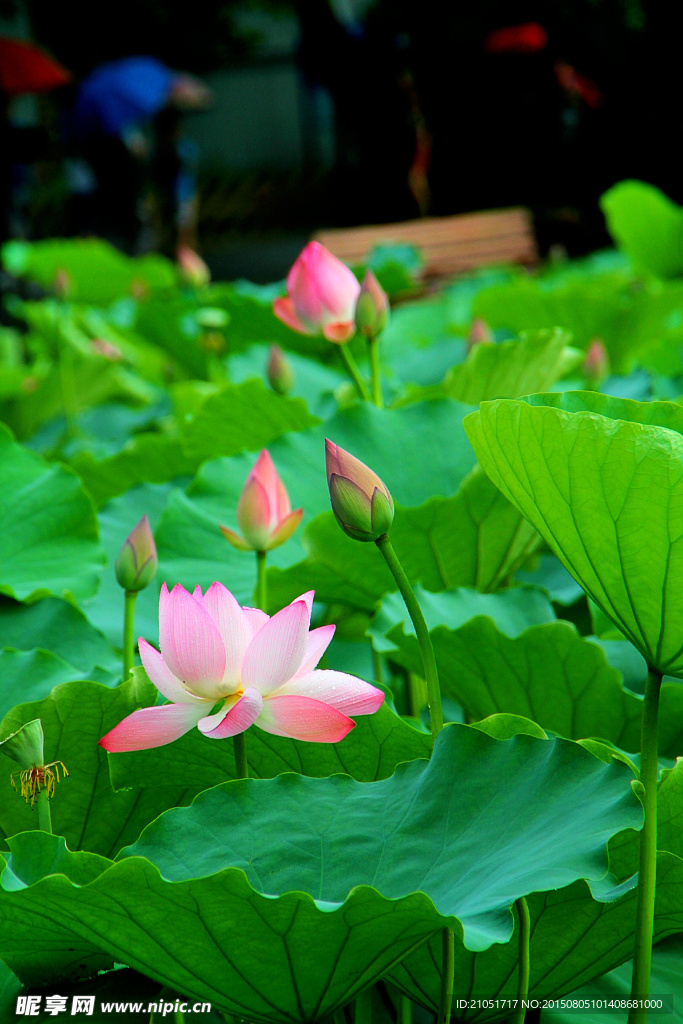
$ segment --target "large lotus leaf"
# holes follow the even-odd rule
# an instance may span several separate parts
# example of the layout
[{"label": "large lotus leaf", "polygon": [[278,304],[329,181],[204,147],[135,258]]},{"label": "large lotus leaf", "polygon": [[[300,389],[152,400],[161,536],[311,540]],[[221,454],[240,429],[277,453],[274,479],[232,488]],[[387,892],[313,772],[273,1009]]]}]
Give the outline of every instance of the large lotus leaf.
[{"label": "large lotus leaf", "polygon": [[172,432],[160,434],[141,434],[128,443],[119,453],[104,460],[97,460],[82,453],[72,462],[100,507],[114,497],[141,483],[163,483],[183,475],[194,473],[202,461],[222,455],[231,455],[244,450],[256,450],[288,431],[304,430],[317,422],[307,410],[302,400],[285,398],[270,391],[259,381],[252,380],[239,385],[226,384],[216,391],[209,387],[207,395],[196,386],[197,407],[178,416]]},{"label": "large lotus leaf", "polygon": [[[291,775],[223,784],[200,795],[190,808],[173,810],[158,818],[116,864],[80,889],[70,881],[70,869],[40,879],[36,862],[49,863],[48,847],[58,848],[60,840],[35,833],[14,838],[0,898],[4,923],[29,935],[36,914],[49,912],[64,930],[64,943],[71,932],[157,979],[258,1021],[313,1021],[341,1006],[426,937],[448,924],[473,948],[508,941],[514,924],[509,906],[520,894],[565,886],[582,877],[601,878],[607,869],[605,843],[615,832],[640,825],[642,815],[622,764],[604,765],[575,744],[520,736],[500,742],[466,726],[450,726],[438,737],[432,761],[403,764],[390,779],[362,785],[342,775],[318,780]],[[21,971],[5,941],[0,953],[15,973]],[[268,986],[264,986],[262,950],[268,948]]]},{"label": "large lotus leaf", "polygon": [[[595,982],[597,978],[628,960],[633,954],[637,889],[632,887],[616,901],[603,902],[596,899],[585,882],[578,882],[559,891],[531,894],[528,901],[532,921],[530,951],[531,966],[529,997],[539,999],[563,996],[580,986]],[[464,948],[456,937],[455,960],[455,999],[515,999],[517,995],[518,949],[517,928],[511,942],[474,953]],[[388,978],[417,1003],[434,1011],[438,1009],[441,983],[441,939],[439,935],[419,947],[390,972]],[[658,854],[654,937],[656,941],[683,930],[683,860],[664,851]],[[489,1005],[457,1009],[459,1019],[481,1022],[509,1019],[509,1009]]]},{"label": "large lotus leaf", "polygon": [[[580,637],[572,623],[557,621],[531,625],[527,622],[493,621],[490,610],[468,601],[472,618],[458,622],[445,593],[434,607],[428,623],[436,657],[442,693],[461,704],[469,721],[476,721],[500,712],[530,718],[546,729],[573,739],[600,737],[631,753],[640,750],[641,698],[623,687],[621,673],[609,664],[603,648]],[[422,661],[415,633],[393,594],[384,601],[372,627],[374,645],[411,671],[422,673]],[[673,682],[663,684],[660,700],[660,750],[663,756],[676,757],[683,749],[683,686]]]},{"label": "large lotus leaf", "polygon": [[683,209],[652,185],[636,180],[625,180],[617,184],[601,196],[600,204],[606,219],[608,229],[618,247],[630,256],[635,266],[665,278],[683,275]]},{"label": "large lotus leaf", "polygon": [[15,648],[20,651],[32,651],[38,649],[51,652],[78,670],[87,674],[96,666],[107,671],[117,671],[120,665],[111,647],[98,630],[94,628],[82,612],[68,602],[57,598],[48,597],[29,605],[17,602],[8,598],[0,597],[0,646]]},{"label": "large lotus leaf", "polygon": [[71,470],[59,465],[47,466],[42,459],[13,441],[7,429],[0,425],[0,477],[2,484],[0,495],[0,592],[21,600],[33,599],[50,593],[72,595],[79,599],[89,596],[96,590],[104,557],[98,542],[97,522],[92,502],[78,478]]},{"label": "large lotus leaf", "polygon": [[575,345],[584,350],[593,338],[600,338],[607,346],[612,372],[627,373],[655,349],[665,350],[679,332],[677,312],[683,292],[680,282],[633,284],[632,273],[608,270],[586,275],[571,273],[556,280],[521,278],[511,283],[480,292],[473,302],[474,315],[482,317],[494,328],[504,328],[514,334],[523,330],[547,328],[560,325],[571,332]]},{"label": "large lotus leaf", "polygon": [[[680,995],[683,991],[683,936],[677,935],[667,939],[653,948],[650,981],[650,993],[654,996],[673,996],[673,1013],[666,1013],[667,1024],[683,1024],[683,1007],[680,1001]],[[587,999],[624,1000],[630,997],[632,969],[631,961],[592,982],[590,987],[583,987],[572,993],[571,999]],[[614,1013],[610,1010],[584,1010],[581,1014],[582,1024],[614,1024]],[[546,1024],[575,1024],[576,1016],[575,1011],[545,1011],[543,1019]]]},{"label": "large lotus leaf", "polygon": [[593,600],[642,653],[650,665],[669,675],[683,674],[683,602],[683,458],[683,409],[670,403],[641,403],[573,392],[567,396],[536,396],[529,400],[486,403],[465,422],[468,433],[480,461],[490,478],[530,521]]},{"label": "large lotus leaf", "polygon": [[[340,743],[332,744],[309,743],[272,735],[257,728],[251,729],[245,737],[250,777],[273,778],[285,772],[294,772],[311,777],[323,777],[342,772],[361,782],[375,781],[389,777],[401,762],[430,757],[431,737],[416,730],[384,705],[374,715],[358,717],[355,728]],[[196,729],[172,744],[148,750],[109,755],[111,779],[114,789],[157,787],[161,785],[183,786],[198,792],[236,777],[233,742],[210,741]]]},{"label": "large lotus leaf", "polygon": [[[637,889],[633,875],[638,870],[639,834],[627,829],[609,842],[610,869],[624,885],[611,891],[592,893],[583,881],[556,892],[535,893],[528,899],[532,919],[530,996],[538,998],[561,995],[591,981],[629,959],[633,950]],[[680,857],[683,841],[683,762],[679,762],[675,770],[664,775],[658,794],[658,846],[661,851],[658,855],[655,924],[655,940],[683,930],[683,861]],[[516,994],[518,946],[516,940],[475,954],[456,942],[456,995],[484,998],[514,998]],[[441,944],[437,937],[414,952],[392,972],[391,979],[418,1002],[432,1009],[438,1008],[440,990]],[[457,1012],[468,1020],[494,1020],[507,1016],[504,1010],[475,1008]]]},{"label": "large lotus leaf", "polygon": [[152,254],[130,259],[104,240],[89,238],[85,239],[48,239],[35,242],[9,242],[2,248],[3,263],[10,272],[18,276],[27,276],[48,288],[54,287],[57,273],[63,271],[67,272],[71,296],[84,302],[106,305],[130,290],[135,282],[152,289],[164,289],[173,287],[177,280],[177,273],[172,263],[160,255]]},{"label": "large lotus leaf", "polygon": [[[110,784],[106,752],[98,745],[99,738],[135,709],[153,703],[157,692],[138,669],[131,681],[114,689],[89,681],[68,682],[58,686],[42,701],[22,704],[8,713],[0,726],[0,735],[3,739],[29,721],[40,718],[44,732],[46,764],[59,759],[66,765],[70,775],[60,782],[51,803],[53,830],[66,838],[71,849],[82,849],[109,856],[137,837],[145,825],[164,809],[194,797],[196,790],[181,785],[129,792],[114,793]],[[0,753],[0,833],[2,838],[37,827],[37,814],[9,784],[9,776],[18,766],[4,754]]]},{"label": "large lotus leaf", "polygon": [[2,682],[0,689],[0,721],[16,704],[40,700],[48,695],[55,686],[78,678],[86,677],[86,673],[81,672],[50,651],[36,649],[25,651],[6,649],[0,649],[0,678]]},{"label": "large lotus leaf", "polygon": [[[153,530],[157,534],[157,524],[172,489],[170,484],[143,484],[110,501],[98,514],[101,541],[107,556],[108,562],[97,594],[83,603],[83,608],[91,623],[105,634],[110,644],[118,648],[122,646],[124,594],[115,577],[114,563],[126,538],[143,514],[147,515]],[[135,604],[135,637],[144,636],[152,643],[158,640],[159,587],[164,578],[160,569],[154,582],[138,594]],[[169,576],[169,583],[177,582]]]}]

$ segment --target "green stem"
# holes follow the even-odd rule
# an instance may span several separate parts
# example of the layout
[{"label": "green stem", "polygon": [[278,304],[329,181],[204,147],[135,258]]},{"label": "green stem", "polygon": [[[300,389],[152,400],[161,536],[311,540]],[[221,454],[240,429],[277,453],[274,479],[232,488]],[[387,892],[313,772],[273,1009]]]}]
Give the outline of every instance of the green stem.
[{"label": "green stem", "polygon": [[355,999],[354,1012],[354,1024],[372,1024],[372,988],[369,988],[359,994]]},{"label": "green stem", "polygon": [[[658,736],[658,712],[662,675],[650,667],[645,689],[641,726],[641,767],[640,780],[644,788],[643,798],[644,822],[640,840],[639,877],[637,894],[636,927],[631,994],[632,998],[645,999],[649,993],[656,878],[657,828]],[[646,1019],[646,1009],[636,1008],[629,1011],[628,1024],[642,1024]]]},{"label": "green stem", "polygon": [[341,357],[349,374],[355,385],[359,395],[364,401],[369,401],[369,395],[365,385],[360,375],[356,361],[347,344],[342,344],[338,346]]},{"label": "green stem", "polygon": [[528,905],[525,897],[521,897],[514,902],[518,912],[519,924],[519,936],[518,940],[519,960],[517,992],[518,1004],[513,1019],[513,1024],[524,1024],[526,1010],[524,1003],[528,998],[530,971],[530,915]]},{"label": "green stem", "polygon": [[257,567],[256,607],[265,612],[267,611],[267,589],[266,566],[266,551],[256,551]]},{"label": "green stem", "polygon": [[52,835],[52,830],[51,813],[47,787],[42,787],[37,796],[38,819],[39,829]]},{"label": "green stem", "polygon": [[412,1024],[412,1001],[406,996],[400,993],[399,998],[397,1020],[397,1024]]},{"label": "green stem", "polygon": [[454,984],[455,953],[454,948],[454,934],[451,929],[445,928],[442,933],[442,964],[441,993],[438,1019],[438,1024],[449,1024],[451,1017],[451,1012]]},{"label": "green stem", "polygon": [[176,1010],[174,1013],[174,1020],[175,1024],[185,1024],[185,1019],[186,1021],[185,1014],[180,1010]]},{"label": "green stem", "polygon": [[245,779],[249,777],[248,772],[248,765],[246,751],[245,732],[237,733],[233,738],[236,770],[235,778],[240,779]]},{"label": "green stem", "polygon": [[125,590],[124,609],[123,646],[123,682],[126,682],[134,666],[134,653],[135,649],[134,632],[134,617],[135,603],[137,595],[136,591]]},{"label": "green stem", "polygon": [[433,740],[443,727],[443,717],[437,667],[428,628],[416,597],[387,535],[385,533],[375,541],[394,577],[414,626],[421,651],[427,688],[432,736]]},{"label": "green stem", "polygon": [[384,408],[382,392],[381,377],[381,370],[379,356],[379,346],[376,338],[368,337],[368,346],[372,379],[372,392],[374,404],[379,408]]},{"label": "green stem", "polygon": [[381,656],[378,651],[375,650],[374,646],[371,646],[372,656],[373,672],[374,680],[382,685],[382,669]]}]

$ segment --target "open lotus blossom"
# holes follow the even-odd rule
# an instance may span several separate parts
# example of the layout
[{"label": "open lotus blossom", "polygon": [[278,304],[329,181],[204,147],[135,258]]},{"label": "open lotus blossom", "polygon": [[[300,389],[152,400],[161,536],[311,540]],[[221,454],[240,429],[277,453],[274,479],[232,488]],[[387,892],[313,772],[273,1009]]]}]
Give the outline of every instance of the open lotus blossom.
[{"label": "open lotus blossom", "polygon": [[380,689],[344,672],[315,669],[334,635],[334,624],[309,630],[313,592],[308,592],[271,617],[256,608],[242,608],[222,583],[214,582],[203,596],[200,586],[191,594],[178,584],[169,593],[164,582],[160,596],[160,653],[141,637],[139,644],[140,655],[147,674],[163,696],[173,703],[136,710],[99,741],[110,752],[145,749],[168,744],[195,727],[214,740],[233,736],[255,725],[272,734],[314,742],[338,742],[356,725],[350,716],[375,713],[385,697]]},{"label": "open lotus blossom", "polygon": [[221,525],[220,529],[228,541],[235,547],[241,550],[267,551],[280,546],[295,532],[303,516],[303,508],[292,511],[289,496],[275,468],[268,451],[263,449],[246,481],[238,502],[237,519],[241,534]]},{"label": "open lotus blossom", "polygon": [[291,268],[287,278],[287,297],[276,299],[274,303],[274,312],[277,317],[294,330],[309,335],[323,334],[330,342],[341,343],[348,341],[355,332],[355,309],[360,290],[360,285],[351,270],[318,242],[312,241],[303,250]]}]

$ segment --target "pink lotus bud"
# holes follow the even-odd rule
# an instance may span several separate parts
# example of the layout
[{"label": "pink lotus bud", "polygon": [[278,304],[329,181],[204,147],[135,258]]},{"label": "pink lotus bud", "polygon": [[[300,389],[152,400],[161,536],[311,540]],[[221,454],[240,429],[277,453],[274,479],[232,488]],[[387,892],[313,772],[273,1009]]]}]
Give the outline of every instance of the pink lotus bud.
[{"label": "pink lotus bud", "polygon": [[210,282],[211,277],[209,268],[203,259],[189,246],[182,245],[177,248],[176,256],[179,273],[183,282],[197,288],[206,287]]},{"label": "pink lotus bud", "polygon": [[477,345],[484,344],[493,344],[494,341],[492,333],[486,321],[481,318],[475,318],[471,325],[467,340],[467,347],[469,351]]},{"label": "pink lotus bud", "polygon": [[371,269],[365,275],[355,309],[355,322],[357,330],[366,337],[375,338],[384,330],[389,320],[390,310],[388,298]]},{"label": "pink lotus bud", "polygon": [[393,520],[394,508],[392,497],[386,485],[369,467],[337,445],[326,439],[326,465],[328,485],[333,512],[341,528],[348,536],[361,541],[374,541],[388,532]]},{"label": "pink lotus bud", "polygon": [[222,533],[233,546],[241,550],[268,551],[281,545],[295,532],[303,516],[303,508],[292,511],[288,494],[276,471],[269,453],[263,450],[248,477],[241,494],[237,509],[237,520],[242,536],[224,526],[220,526]]},{"label": "pink lotus bud", "polygon": [[141,301],[147,298],[150,293],[150,289],[148,283],[144,280],[140,278],[135,278],[131,281],[130,288],[130,293],[133,299],[137,301]]},{"label": "pink lotus bud", "polygon": [[341,344],[349,340],[355,331],[354,315],[360,287],[351,270],[318,242],[312,241],[306,246],[291,268],[287,278],[287,298],[276,299],[274,303],[274,314],[293,330],[310,335],[322,334],[330,341]]},{"label": "pink lotus bud", "polygon": [[59,298],[66,299],[69,295],[72,289],[72,284],[69,272],[64,268],[59,268],[55,273],[54,288],[55,292]]},{"label": "pink lotus bud", "polygon": [[293,370],[289,361],[280,347],[276,345],[271,345],[266,370],[267,374],[267,378],[272,389],[279,394],[284,395],[290,391],[294,383],[295,378]]},{"label": "pink lotus bud", "polygon": [[599,338],[594,338],[589,344],[586,351],[586,355],[583,366],[583,371],[586,377],[590,381],[600,381],[609,375],[610,370],[608,353],[603,341]]},{"label": "pink lotus bud", "polygon": [[153,580],[157,570],[157,554],[153,536],[147,516],[143,517],[131,532],[122,547],[115,564],[115,571],[117,580],[120,586],[126,590],[136,592],[146,588]]}]

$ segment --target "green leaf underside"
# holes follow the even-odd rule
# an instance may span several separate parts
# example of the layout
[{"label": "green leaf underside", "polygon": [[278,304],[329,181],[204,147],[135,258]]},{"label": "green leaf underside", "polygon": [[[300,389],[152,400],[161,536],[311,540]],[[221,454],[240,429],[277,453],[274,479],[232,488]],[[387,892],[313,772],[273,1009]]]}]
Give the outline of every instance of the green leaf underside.
[{"label": "green leaf underside", "polygon": [[[422,940],[448,923],[476,949],[508,940],[513,926],[509,906],[520,893],[571,885],[579,877],[602,878],[607,868],[605,843],[622,828],[639,827],[642,816],[623,765],[606,766],[573,743],[520,736],[501,743],[465,726],[449,726],[438,738],[432,761],[405,764],[388,780],[363,785],[341,775],[319,780],[287,775],[272,780],[229,783],[203,793],[191,807],[163,814],[120,859],[85,887],[75,888],[67,877],[53,875],[17,891],[16,879],[35,874],[34,858],[45,859],[44,847],[60,840],[33,833],[13,839],[8,892],[0,892],[0,913],[7,925],[19,921],[25,945],[14,940],[14,959],[4,942],[0,954],[20,976],[17,945],[27,957],[34,914],[48,912],[64,930],[64,942],[72,932],[149,975],[229,1011],[265,1021],[313,1021],[340,1006]],[[269,949],[268,986],[256,950]],[[534,843],[538,855],[528,858],[528,842]]]},{"label": "green leaf underside", "polygon": [[580,393],[557,396],[533,396],[529,401],[488,403],[466,420],[466,429],[484,469],[506,496],[528,518],[589,595],[641,652],[649,664],[672,676],[683,672],[683,602],[683,447],[683,410],[668,403],[637,403]]},{"label": "green leaf underside", "polygon": [[0,592],[23,601],[48,594],[71,594],[80,599],[94,594],[105,559],[97,538],[97,522],[92,502],[74,472],[60,465],[46,465],[41,458],[14,442],[6,428],[0,424],[0,477],[2,484],[0,495]]}]

